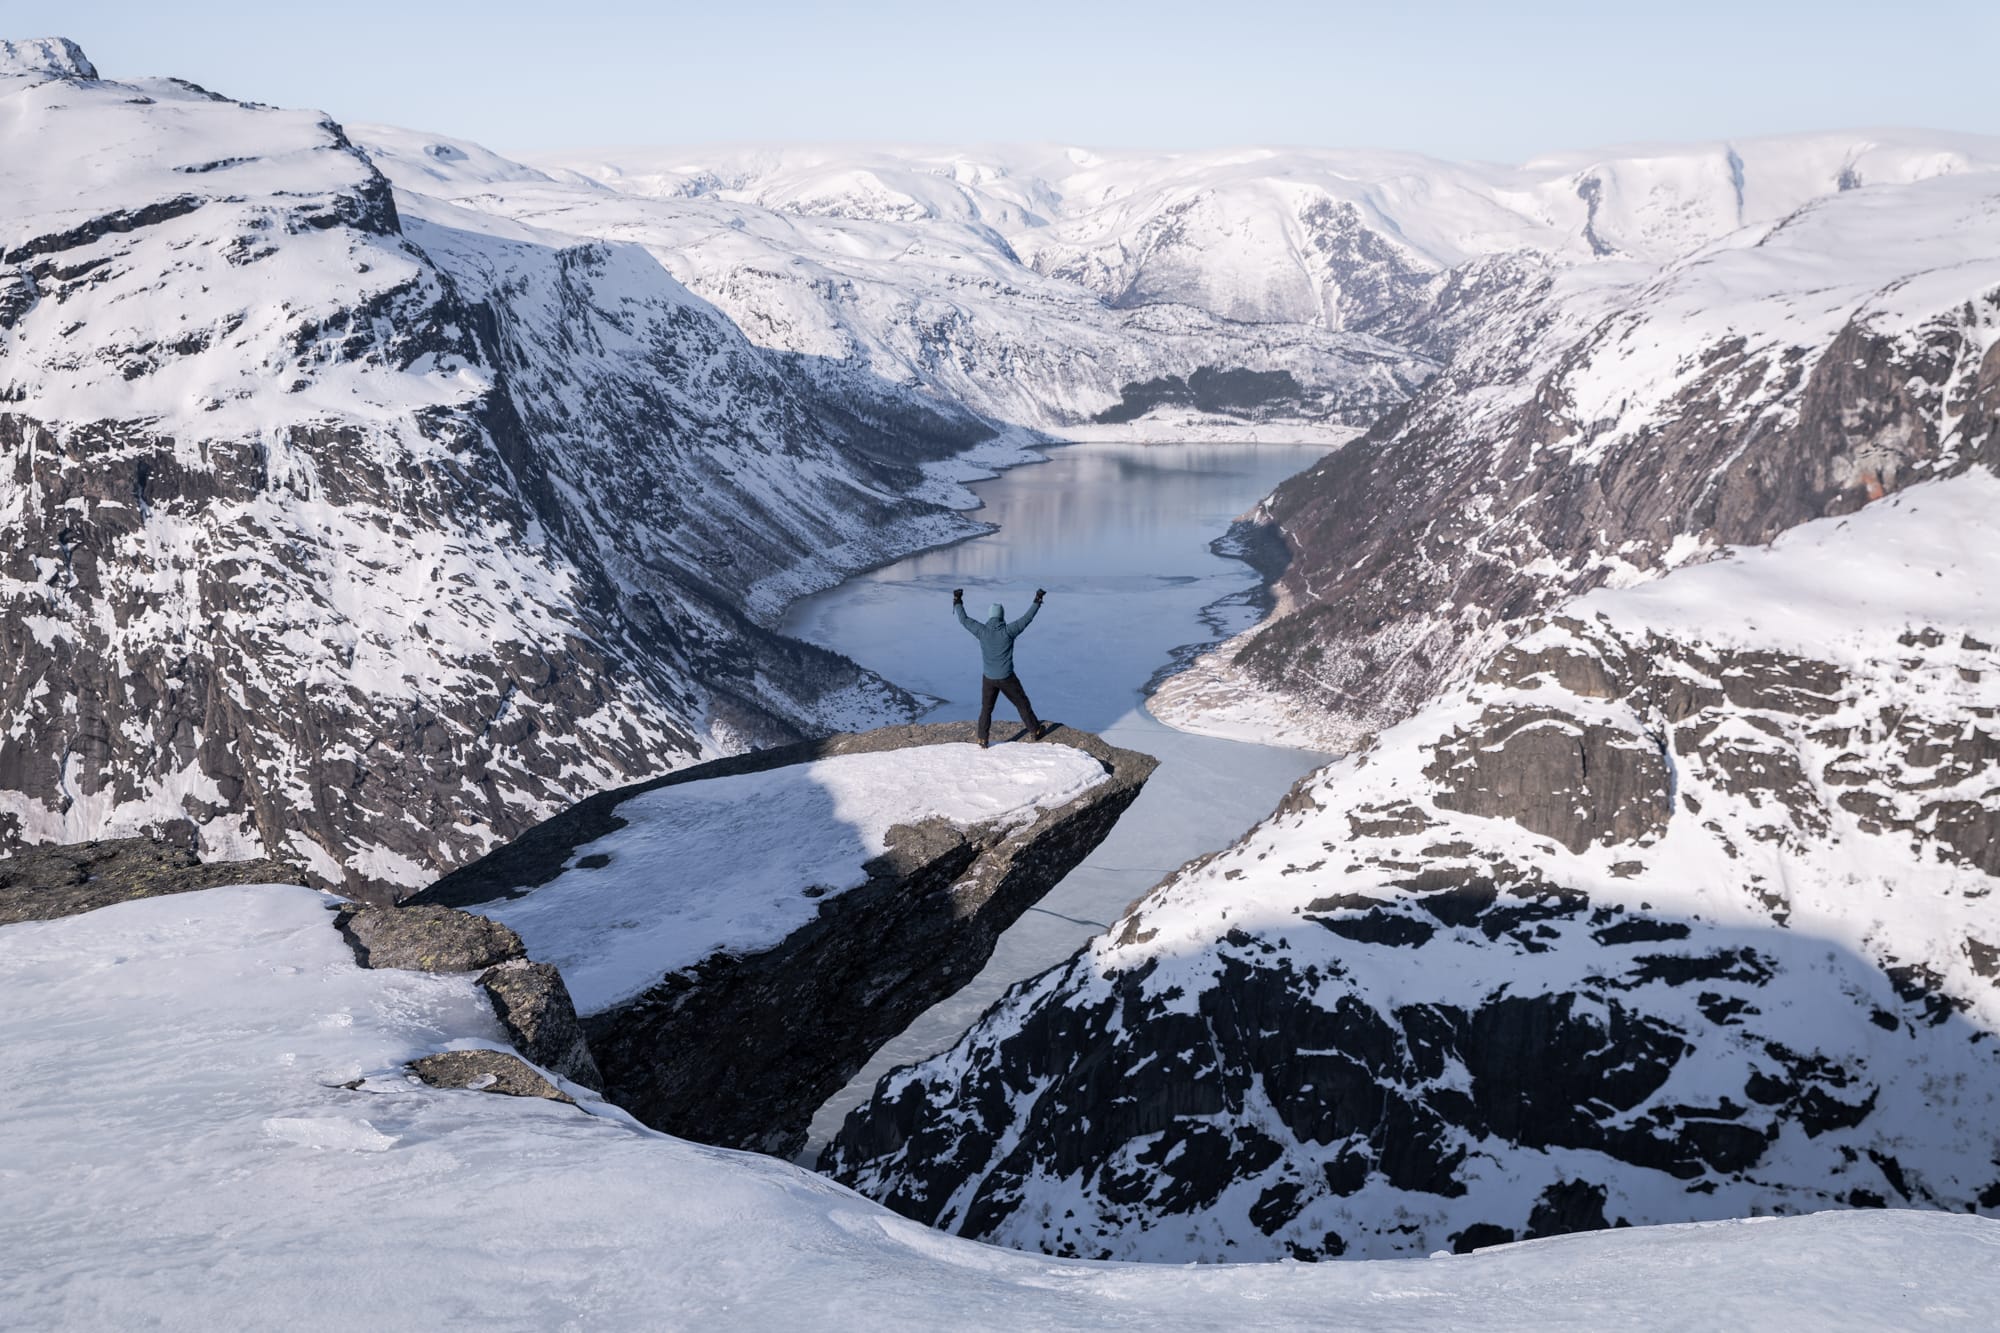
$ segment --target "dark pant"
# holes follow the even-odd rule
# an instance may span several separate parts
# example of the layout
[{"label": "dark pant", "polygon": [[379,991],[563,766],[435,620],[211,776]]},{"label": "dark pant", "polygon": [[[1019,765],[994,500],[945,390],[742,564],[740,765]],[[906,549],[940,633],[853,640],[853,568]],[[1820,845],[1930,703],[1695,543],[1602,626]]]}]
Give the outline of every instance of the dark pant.
[{"label": "dark pant", "polygon": [[1011,674],[1004,678],[996,680],[982,676],[981,705],[977,727],[979,739],[983,742],[989,738],[992,715],[997,695],[1004,695],[1016,709],[1032,735],[1039,735],[1041,727],[1026,693],[1017,676]]}]

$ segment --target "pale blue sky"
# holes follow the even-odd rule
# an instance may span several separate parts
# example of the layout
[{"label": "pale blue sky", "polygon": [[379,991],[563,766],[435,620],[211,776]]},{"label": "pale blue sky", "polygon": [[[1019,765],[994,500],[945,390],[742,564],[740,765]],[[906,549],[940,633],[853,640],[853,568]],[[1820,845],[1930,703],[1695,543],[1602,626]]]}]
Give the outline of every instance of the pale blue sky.
[{"label": "pale blue sky", "polygon": [[69,35],[110,75],[175,74],[240,98],[323,108],[342,120],[381,121],[476,139],[502,151],[611,144],[885,139],[919,142],[1058,141],[1104,147],[1196,147],[1251,143],[1400,148],[1453,157],[1516,161],[1542,151],[1623,142],[1886,125],[2000,133],[1993,64],[2000,49],[2000,0],[1624,3],[1336,3],[1278,0],[943,3],[625,3],[618,0],[319,0],[311,4],[201,0],[6,0],[0,11],[5,36]]}]

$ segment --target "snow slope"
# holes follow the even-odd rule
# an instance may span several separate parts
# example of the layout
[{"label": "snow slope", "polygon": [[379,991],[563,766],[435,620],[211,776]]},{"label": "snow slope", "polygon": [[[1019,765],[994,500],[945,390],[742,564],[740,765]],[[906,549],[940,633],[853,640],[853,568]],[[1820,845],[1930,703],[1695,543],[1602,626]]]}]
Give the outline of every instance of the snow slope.
[{"label": "snow slope", "polygon": [[0,515],[13,539],[0,552],[0,845],[156,832],[227,857],[270,851],[328,882],[383,894],[425,883],[588,792],[761,740],[912,717],[918,702],[891,684],[764,627],[788,598],[899,553],[978,531],[956,479],[1034,456],[965,409],[850,373],[803,374],[795,359],[761,349],[635,246],[556,235],[442,205],[401,209],[386,178],[324,115],[244,104],[172,79],[102,80],[70,46],[16,42],[0,69]]},{"label": "snow slope", "polygon": [[0,1212],[0,1301],[21,1327],[281,1325],[312,1328],[774,1327],[810,1314],[817,1327],[865,1329],[889,1323],[1097,1328],[1222,1326],[1575,1328],[1658,1323],[1665,1309],[1693,1325],[1808,1322],[1821,1327],[1979,1326],[2000,1297],[1996,1223],[1984,1219],[1903,1212],[1636,1230],[1504,1248],[1477,1255],[1373,1264],[1172,1269],[1054,1261],[1000,1251],[919,1228],[820,1178],[765,1157],[699,1148],[641,1129],[573,1085],[582,1106],[414,1086],[401,1065],[436,1049],[501,1044],[500,1031],[470,977],[358,970],[315,894],[290,887],[224,889],[121,905],[72,919],[0,928],[0,1163],[10,1206]]},{"label": "snow slope", "polygon": [[[533,957],[560,965],[580,1014],[597,1013],[641,993],[668,974],[720,953],[751,953],[771,947],[818,916],[822,903],[867,881],[864,864],[886,852],[890,828],[936,818],[964,828],[987,823],[1010,829],[1081,795],[1109,776],[1102,764],[1083,751],[1064,746],[1007,746],[991,752],[966,743],[837,756],[774,770],[666,787],[631,798],[618,809],[627,826],[577,848],[566,871],[522,897],[486,905],[482,912],[519,932]],[[576,868],[587,857],[599,866]]]},{"label": "snow slope", "polygon": [[1484,256],[1526,250],[1584,260],[1613,258],[1651,269],[1746,226],[1772,224],[1815,199],[1858,186],[1897,184],[2000,167],[2000,143],[1989,137],[1918,131],[1874,130],[1755,138],[1723,142],[1640,145],[1547,155],[1517,167],[1458,163],[1387,151],[1249,147],[1185,152],[1112,152],[1048,145],[931,148],[873,144],[589,150],[538,156],[534,163],[563,178],[587,180],[628,195],[666,199],[716,199],[801,217],[987,228],[1038,272],[1069,278],[1118,307],[1174,301],[1227,319],[1347,327],[1391,317],[1439,273]]},{"label": "snow slope", "polygon": [[1203,660],[1154,698],[1154,712],[1175,724],[1348,748],[1421,705],[1477,662],[1521,617],[1548,612],[1579,593],[1654,577],[1728,545],[1766,542],[1805,520],[1852,511],[1907,484],[2000,460],[2000,175],[1969,168],[1909,183],[1856,186],[1720,237],[1627,286],[1593,284],[1541,262],[1462,271],[1463,290],[1440,305],[1437,325],[1455,348],[1449,368],[1402,413],[1278,491],[1251,516],[1241,539],[1270,553],[1278,603],[1273,617]]},{"label": "snow slope", "polygon": [[1295,388],[1240,413],[1206,413],[1208,429],[1227,436],[1266,425],[1305,438],[1372,419],[1430,373],[1430,360],[1374,339],[1301,321],[1244,326],[1231,317],[1172,300],[1122,308],[1062,275],[1046,275],[1023,263],[1007,238],[971,209],[885,209],[862,203],[798,212],[731,195],[678,191],[643,182],[635,189],[612,189],[570,171],[524,178],[523,168],[475,145],[372,125],[359,132],[371,156],[411,200],[430,199],[563,233],[640,244],[697,293],[724,309],[759,345],[803,355],[811,365],[854,367],[1016,425],[1058,431],[1118,405],[1127,385],[1212,367],[1286,372]]},{"label": "snow slope", "polygon": [[2000,927],[1992,890],[2000,873],[2000,479],[1974,468],[1640,586],[1596,592],[1515,631],[1475,674],[1354,755],[1312,776],[1242,842],[1174,874],[1066,965],[1018,986],[949,1052],[889,1076],[842,1130],[822,1164],[903,1213],[959,1232],[1053,1253],[1165,1260],[1407,1254],[1580,1229],[1903,1202],[1959,1211],[1999,1209]]}]

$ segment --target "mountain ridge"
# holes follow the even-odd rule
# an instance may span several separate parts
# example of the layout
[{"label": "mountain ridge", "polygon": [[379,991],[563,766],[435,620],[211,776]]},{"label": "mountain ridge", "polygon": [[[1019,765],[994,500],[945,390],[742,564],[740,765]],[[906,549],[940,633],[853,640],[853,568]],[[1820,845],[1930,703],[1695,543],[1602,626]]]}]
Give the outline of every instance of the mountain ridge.
[{"label": "mountain ridge", "polygon": [[1033,437],[846,372],[815,374],[758,348],[636,249],[590,239],[465,231],[420,215],[329,118],[235,102],[174,80],[94,81],[39,72],[0,79],[7,260],[0,268],[1,509],[18,538],[0,559],[0,634],[10,649],[0,692],[16,722],[0,741],[0,837],[11,843],[153,833],[219,856],[275,855],[350,891],[386,896],[421,884],[587,791],[756,739],[913,716],[913,697],[830,653],[778,637],[766,626],[778,600],[895,553],[978,531],[952,478],[977,475],[979,460],[1024,461]]}]

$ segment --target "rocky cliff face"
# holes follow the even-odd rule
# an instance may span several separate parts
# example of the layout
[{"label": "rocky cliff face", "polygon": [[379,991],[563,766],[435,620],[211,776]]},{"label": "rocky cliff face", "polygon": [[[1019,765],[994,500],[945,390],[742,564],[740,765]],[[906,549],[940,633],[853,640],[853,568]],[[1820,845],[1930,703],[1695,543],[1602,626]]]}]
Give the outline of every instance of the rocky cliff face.
[{"label": "rocky cliff face", "polygon": [[911,716],[911,697],[837,657],[776,636],[760,623],[788,596],[896,552],[974,530],[930,464],[993,436],[978,418],[884,384],[798,376],[634,249],[405,217],[384,175],[325,117],[244,104],[171,80],[105,82],[66,49],[14,46],[0,72],[11,145],[0,151],[0,516],[9,531],[0,578],[0,846],[147,832],[198,844],[208,856],[270,855],[347,891],[385,896],[425,883],[589,791],[752,742]]},{"label": "rocky cliff face", "polygon": [[[917,1015],[958,989],[984,966],[999,935],[1099,844],[1141,790],[1155,761],[1064,728],[1040,746],[971,750],[971,723],[884,729],[720,760],[590,799],[423,891],[416,903],[474,907],[516,923],[535,950],[537,932],[509,907],[566,878],[584,891],[563,915],[603,917],[602,931],[563,929],[564,946],[597,964],[646,930],[644,902],[668,896],[686,877],[701,875],[691,843],[664,843],[653,858],[601,841],[636,821],[649,793],[699,794],[701,784],[771,774],[838,757],[918,755],[929,746],[967,751],[990,772],[981,788],[1008,783],[998,761],[1008,750],[1060,747],[1059,753],[1086,756],[1093,784],[1076,796],[1008,818],[967,823],[935,816],[894,824],[856,887],[807,883],[775,887],[819,901],[795,928],[765,933],[755,944],[719,946],[680,966],[634,959],[645,981],[613,991],[578,990],[585,1030],[608,1097],[653,1127],[699,1141],[790,1156],[802,1146],[814,1111]],[[667,928],[674,934],[698,934],[725,905],[711,901],[735,891],[713,879],[691,887],[696,902]],[[793,837],[800,812],[770,807],[758,813],[771,838]],[[574,987],[587,969],[564,965]],[[754,785],[730,799],[757,800]]]},{"label": "rocky cliff face", "polygon": [[[1247,519],[1235,545],[1256,552],[1275,585],[1276,614],[1161,690],[1154,711],[1198,729],[1206,712],[1342,750],[1412,712],[1490,651],[1519,621],[1593,588],[1647,578],[1730,544],[1761,543],[1810,518],[1848,513],[1914,482],[2000,460],[2000,232],[1994,228],[1995,177],[1979,174],[1820,199],[1779,222],[1669,264],[1660,275],[1624,288],[1527,258],[1467,266],[1440,300],[1427,326],[1449,368],[1406,408],[1279,490]],[[1828,282],[1801,294],[1799,271],[1824,272]]]},{"label": "rocky cliff face", "polygon": [[1305,780],[1277,814],[1235,847],[1172,876],[1069,964],[1017,988],[951,1052],[888,1077],[826,1152],[825,1169],[906,1214],[960,1232],[1054,1253],[1167,1260],[1414,1254],[1595,1227],[1882,1204],[2000,1210],[1991,1126],[2000,1109],[1994,831],[2000,788],[1993,528],[2000,483],[1981,468],[1797,530],[1776,545],[1575,602],[1564,617],[1529,622],[1459,686],[1357,755]]}]

